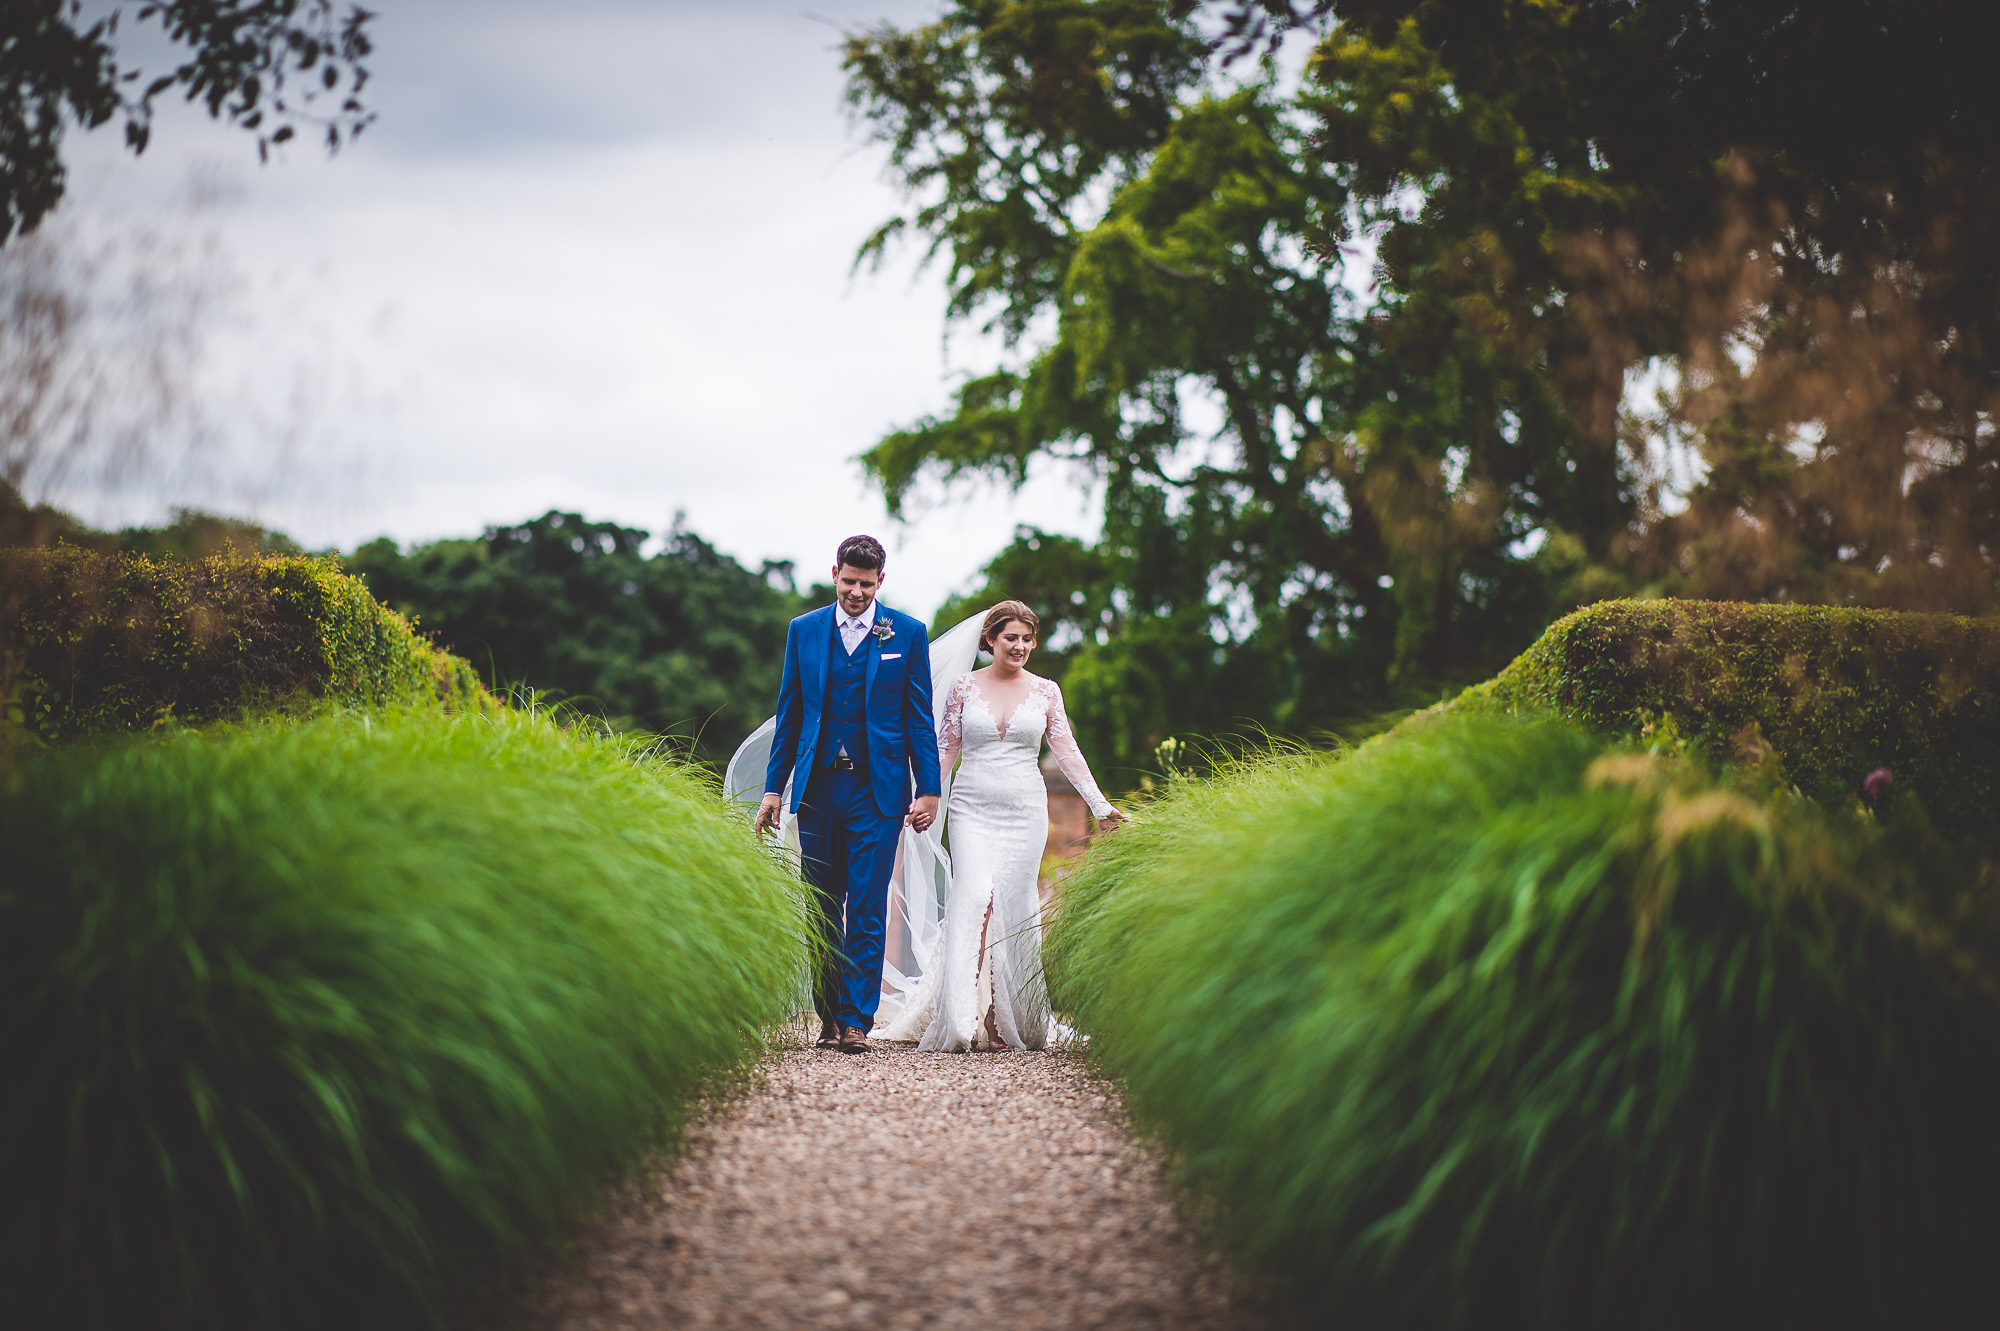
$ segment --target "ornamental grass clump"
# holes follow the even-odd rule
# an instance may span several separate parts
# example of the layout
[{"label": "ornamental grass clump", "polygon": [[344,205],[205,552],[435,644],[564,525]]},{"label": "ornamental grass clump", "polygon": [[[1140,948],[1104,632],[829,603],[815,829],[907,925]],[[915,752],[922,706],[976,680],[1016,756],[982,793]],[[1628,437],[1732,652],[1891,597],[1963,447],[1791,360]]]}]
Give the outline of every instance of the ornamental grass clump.
[{"label": "ornamental grass clump", "polygon": [[1675,761],[1613,751],[1569,724],[1454,717],[1345,756],[1282,755],[1209,782],[1182,782],[1073,874],[1049,943],[1053,1002],[1090,1032],[1093,1050],[1217,1207],[1223,1236],[1317,1316],[1351,1328],[1941,1326],[1949,1309],[1983,1304],[2000,1191],[2000,1006],[1988,957],[1943,921],[1976,915],[1976,886],[1940,882],[1870,814],[1827,815],[1797,795],[1758,796]]},{"label": "ornamental grass clump", "polygon": [[429,1325],[512,1280],[537,1242],[559,1231],[606,1181],[673,1136],[703,1084],[746,1069],[787,1007],[806,955],[801,907],[791,876],[757,848],[698,773],[519,714],[451,716],[428,710],[173,734],[163,741],[48,752],[17,768],[0,794],[0,1011],[6,1032],[0,1098],[0,1281],[20,1326],[373,1328]]}]

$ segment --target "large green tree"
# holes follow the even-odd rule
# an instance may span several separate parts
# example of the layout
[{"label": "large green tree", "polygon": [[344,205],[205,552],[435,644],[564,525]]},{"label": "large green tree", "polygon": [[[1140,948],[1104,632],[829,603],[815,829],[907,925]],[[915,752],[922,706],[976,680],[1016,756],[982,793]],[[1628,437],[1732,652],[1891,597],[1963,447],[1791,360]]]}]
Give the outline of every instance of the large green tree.
[{"label": "large green tree", "polygon": [[[850,102],[912,200],[863,253],[913,232],[946,267],[953,315],[999,333],[1013,353],[999,371],[964,384],[952,412],[887,436],[864,460],[896,506],[926,479],[1023,478],[1037,454],[1073,460],[1105,484],[1104,642],[1079,642],[1066,668],[1079,711],[1113,718],[1099,743],[1134,761],[1165,731],[1249,722],[1303,731],[1496,665],[1562,608],[1618,589],[1986,608],[1994,603],[1993,367],[1992,113],[1972,78],[1939,92],[1927,80],[1968,70],[1951,5],[1712,5],[1686,0],[1211,6],[1131,0],[959,0],[928,26],[856,33],[846,50]],[[1259,63],[1256,20],[1305,23],[1315,50],[1302,85]],[[1017,578],[1031,551],[1017,544],[993,571]],[[1630,390],[1647,371],[1664,392],[1649,405]],[[1368,287],[1345,260],[1374,256]]]},{"label": "large green tree", "polygon": [[[7,0],[0,8],[0,243],[35,226],[60,201],[67,183],[60,144],[69,124],[93,129],[122,118],[126,144],[137,154],[150,142],[155,102],[175,90],[210,113],[255,135],[260,155],[293,138],[302,125],[320,133],[330,151],[361,130],[371,118],[359,98],[372,45],[366,26],[373,15],[356,4],[339,11],[332,0],[158,0],[84,10],[79,0]],[[135,25],[156,24],[175,56],[166,68],[144,69],[118,50]]]},{"label": "large green tree", "polygon": [[1053,453],[1093,469],[1106,484],[1105,553],[1115,567],[1117,632],[1079,652],[1068,681],[1080,715],[1116,719],[1098,741],[1107,761],[1136,762],[1170,728],[1224,729],[1237,719],[1301,730],[1331,723],[1447,673],[1475,669],[1531,634],[1544,613],[1538,573],[1509,550],[1538,526],[1617,530],[1631,507],[1616,475],[1598,476],[1570,433],[1509,426],[1483,349],[1438,345],[1419,361],[1398,353],[1341,278],[1340,260],[1309,245],[1345,202],[1341,184],[1313,161],[1309,118],[1268,79],[1218,84],[1200,33],[1171,7],[1141,1],[993,0],[951,6],[937,24],[906,32],[878,28],[849,43],[850,98],[883,141],[916,206],[900,224],[926,235],[947,265],[954,313],[999,331],[1018,352],[1012,365],[964,385],[954,413],[888,436],[865,460],[897,506],[924,476],[1022,478],[1036,453]]},{"label": "large green tree", "polygon": [[748,569],[678,526],[651,552],[647,532],[553,511],[526,523],[491,527],[479,538],[443,540],[404,551],[386,537],[366,544],[346,559],[379,599],[406,613],[502,686],[522,685],[622,725],[680,736],[711,761],[722,759],[767,715],[776,695],[787,623],[806,606],[792,590],[788,565]]},{"label": "large green tree", "polygon": [[[1392,2],[1320,7],[1341,20],[1321,42],[1304,104],[1315,120],[1314,160],[1349,191],[1323,242],[1365,231],[1380,240],[1389,329],[1416,346],[1444,337],[1482,345],[1553,407],[1548,424],[1575,432],[1582,452],[1630,471],[1641,506],[1625,529],[1578,531],[1590,555],[1666,588],[1703,596],[1853,602],[1981,612],[1994,607],[2000,526],[1993,425],[2000,360],[2000,110],[1983,92],[1975,7],[1961,2],[1707,0],[1433,3]],[[1695,484],[1663,497],[1661,465],[1677,452]],[[1665,385],[1656,402],[1634,401],[1628,377],[1643,365]]]}]

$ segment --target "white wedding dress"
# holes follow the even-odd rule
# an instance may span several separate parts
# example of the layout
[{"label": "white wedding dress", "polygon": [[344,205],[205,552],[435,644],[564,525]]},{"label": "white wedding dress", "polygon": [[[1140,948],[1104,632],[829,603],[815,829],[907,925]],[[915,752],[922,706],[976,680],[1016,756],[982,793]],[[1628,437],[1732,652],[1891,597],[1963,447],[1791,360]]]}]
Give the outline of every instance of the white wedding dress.
[{"label": "white wedding dress", "polygon": [[1048,834],[1047,793],[1038,761],[1045,738],[1062,770],[1101,821],[1111,811],[1077,745],[1056,683],[1030,674],[1026,696],[1008,713],[999,714],[971,674],[955,678],[938,712],[941,771],[949,776],[958,763],[946,806],[950,884],[935,963],[923,967],[914,989],[877,1035],[887,1040],[918,1040],[920,1051],[956,1051],[992,1047],[992,1031],[1011,1049],[1043,1049],[1052,1035],[1041,961],[1042,909],[1036,884]]}]

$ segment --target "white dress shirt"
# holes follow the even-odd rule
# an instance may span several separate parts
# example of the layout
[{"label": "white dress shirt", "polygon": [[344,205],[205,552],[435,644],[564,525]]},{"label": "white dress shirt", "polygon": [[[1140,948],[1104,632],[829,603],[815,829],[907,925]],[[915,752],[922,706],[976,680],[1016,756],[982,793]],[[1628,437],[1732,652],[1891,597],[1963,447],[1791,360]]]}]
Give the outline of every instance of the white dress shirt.
[{"label": "white dress shirt", "polygon": [[872,600],[860,616],[850,616],[836,603],[838,627],[847,654],[851,656],[873,628],[876,617],[876,603]]}]

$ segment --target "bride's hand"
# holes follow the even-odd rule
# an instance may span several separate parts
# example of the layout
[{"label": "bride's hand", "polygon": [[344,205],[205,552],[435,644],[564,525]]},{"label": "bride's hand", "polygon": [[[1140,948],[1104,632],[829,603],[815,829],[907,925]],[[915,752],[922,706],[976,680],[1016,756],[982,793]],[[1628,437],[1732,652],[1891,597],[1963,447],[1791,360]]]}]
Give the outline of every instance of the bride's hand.
[{"label": "bride's hand", "polygon": [[1128,815],[1114,807],[1097,819],[1100,830],[1107,831],[1115,829],[1132,821]]}]

